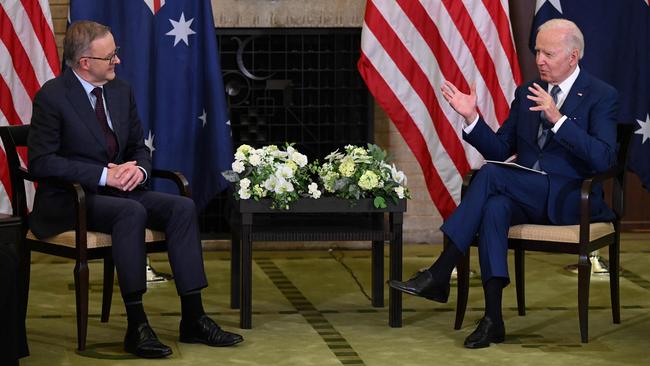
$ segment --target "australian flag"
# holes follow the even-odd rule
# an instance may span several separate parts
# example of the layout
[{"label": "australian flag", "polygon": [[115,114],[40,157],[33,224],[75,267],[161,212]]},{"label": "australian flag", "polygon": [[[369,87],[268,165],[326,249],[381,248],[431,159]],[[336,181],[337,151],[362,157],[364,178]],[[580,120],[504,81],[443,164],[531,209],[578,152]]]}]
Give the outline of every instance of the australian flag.
[{"label": "australian flag", "polygon": [[[117,45],[121,62],[116,69],[117,75],[130,83],[133,87],[145,135],[145,143],[151,150],[154,168],[181,171],[190,181],[193,197],[198,207],[202,207],[228,185],[221,175],[222,171],[230,169],[233,157],[231,134],[222,79],[210,0],[70,0],[70,21],[91,20],[110,26]],[[154,181],[154,188],[161,190],[171,189]]]},{"label": "australian flag", "polygon": [[551,18],[565,18],[575,22],[582,31],[585,39],[585,54],[580,63],[583,68],[616,88],[620,95],[620,109],[619,122],[624,123],[631,123],[635,125],[629,164],[631,170],[637,173],[646,189],[650,191],[650,11],[649,0],[537,0],[531,43],[533,43],[537,27]]}]

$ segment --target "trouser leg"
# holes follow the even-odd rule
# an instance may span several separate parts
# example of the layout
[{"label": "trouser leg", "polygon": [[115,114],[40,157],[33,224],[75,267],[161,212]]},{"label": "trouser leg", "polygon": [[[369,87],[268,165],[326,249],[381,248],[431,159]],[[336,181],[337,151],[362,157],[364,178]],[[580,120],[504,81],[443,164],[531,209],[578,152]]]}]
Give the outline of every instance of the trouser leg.
[{"label": "trouser leg", "polygon": [[148,217],[147,226],[165,232],[167,243],[168,256],[175,281],[178,293],[183,294],[203,288],[207,286],[207,279],[205,275],[196,206],[192,200],[186,197],[158,192],[134,192],[131,197],[141,203],[147,210]]}]

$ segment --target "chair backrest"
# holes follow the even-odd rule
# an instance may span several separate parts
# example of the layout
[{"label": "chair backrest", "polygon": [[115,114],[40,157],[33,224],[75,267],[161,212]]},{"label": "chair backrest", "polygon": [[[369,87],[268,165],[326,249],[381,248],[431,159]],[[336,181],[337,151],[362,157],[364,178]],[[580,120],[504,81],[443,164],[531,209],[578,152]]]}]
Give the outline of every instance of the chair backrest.
[{"label": "chair backrest", "polygon": [[27,163],[27,139],[29,131],[29,125],[20,125],[18,126],[6,126],[0,127],[0,136],[5,150],[10,177],[11,187],[9,193],[13,210],[13,215],[23,217],[27,215],[27,206],[24,179],[27,176],[26,171],[21,169],[20,157]]}]

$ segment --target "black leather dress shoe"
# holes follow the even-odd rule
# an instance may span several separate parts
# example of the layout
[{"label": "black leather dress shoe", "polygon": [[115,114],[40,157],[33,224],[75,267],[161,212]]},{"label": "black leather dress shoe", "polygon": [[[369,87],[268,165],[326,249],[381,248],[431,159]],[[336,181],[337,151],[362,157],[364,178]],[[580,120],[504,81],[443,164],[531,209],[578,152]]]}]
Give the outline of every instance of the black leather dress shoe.
[{"label": "black leather dress shoe", "polygon": [[473,349],[489,347],[491,343],[502,343],[505,338],[505,328],[503,322],[497,323],[493,322],[489,317],[485,316],[480,321],[476,329],[464,340],[464,347]]},{"label": "black leather dress shoe", "polygon": [[148,323],[145,322],[137,325],[128,325],[124,343],[125,352],[131,353],[139,357],[146,358],[160,358],[168,356],[172,354],[171,348],[161,343],[153,330]]},{"label": "black leather dress shoe", "polygon": [[231,346],[243,341],[243,336],[225,331],[218,326],[212,319],[205,315],[203,315],[195,321],[191,322],[185,322],[182,318],[180,325],[180,341],[186,343],[202,343],[210,346],[219,347]]},{"label": "black leather dress shoe", "polygon": [[393,280],[388,281],[389,286],[397,290],[410,294],[426,298],[437,302],[446,303],[448,299],[450,290],[450,286],[449,282],[445,283],[440,283],[435,281],[431,273],[427,270],[420,272],[410,279],[404,282]]}]

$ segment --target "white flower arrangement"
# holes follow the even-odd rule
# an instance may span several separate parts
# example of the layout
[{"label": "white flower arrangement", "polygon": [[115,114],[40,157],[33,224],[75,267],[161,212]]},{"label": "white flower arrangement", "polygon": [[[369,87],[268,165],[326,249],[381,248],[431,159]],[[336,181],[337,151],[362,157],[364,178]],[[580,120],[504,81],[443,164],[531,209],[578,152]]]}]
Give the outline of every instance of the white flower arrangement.
[{"label": "white flower arrangement", "polygon": [[295,201],[302,196],[310,196],[316,198],[320,197],[320,191],[311,188],[315,182],[310,181],[310,172],[307,157],[288,144],[284,151],[273,145],[268,145],[257,150],[246,144],[239,146],[235,154],[235,160],[232,164],[232,172],[225,172],[224,176],[230,181],[236,184],[236,197],[243,200],[252,199],[258,200],[264,198],[272,199],[272,208],[288,209],[290,203]]},{"label": "white flower arrangement", "polygon": [[366,148],[349,145],[345,147],[345,154],[336,150],[325,157],[325,162],[320,166],[317,161],[309,164],[307,157],[288,144],[284,151],[272,144],[258,149],[243,144],[237,149],[231,171],[223,173],[224,177],[235,184],[236,191],[235,197],[242,200],[267,198],[272,200],[271,208],[289,209],[290,204],[302,197],[318,199],[322,196],[333,196],[351,200],[357,200],[363,198],[372,198],[375,208],[387,208],[386,200],[390,199],[395,202],[401,199],[410,198],[405,174],[386,162],[386,152],[373,143]]},{"label": "white flower arrangement", "polygon": [[387,153],[375,144],[368,144],[367,148],[350,145],[345,146],[345,154],[336,150],[325,157],[325,163],[319,167],[318,173],[326,194],[330,194],[337,197],[355,200],[362,198],[372,198],[375,208],[385,208],[387,198],[396,202],[400,199],[410,198],[405,174],[393,165],[389,165],[386,160]]}]

